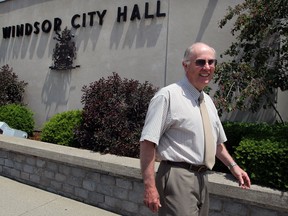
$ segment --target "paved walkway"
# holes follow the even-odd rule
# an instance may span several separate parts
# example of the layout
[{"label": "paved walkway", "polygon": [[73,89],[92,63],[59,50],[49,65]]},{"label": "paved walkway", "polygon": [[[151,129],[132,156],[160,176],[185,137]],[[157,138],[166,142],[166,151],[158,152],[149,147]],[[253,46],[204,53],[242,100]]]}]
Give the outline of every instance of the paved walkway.
[{"label": "paved walkway", "polygon": [[36,188],[18,182],[2,176],[0,176],[0,216],[116,216],[118,215],[77,201]]}]

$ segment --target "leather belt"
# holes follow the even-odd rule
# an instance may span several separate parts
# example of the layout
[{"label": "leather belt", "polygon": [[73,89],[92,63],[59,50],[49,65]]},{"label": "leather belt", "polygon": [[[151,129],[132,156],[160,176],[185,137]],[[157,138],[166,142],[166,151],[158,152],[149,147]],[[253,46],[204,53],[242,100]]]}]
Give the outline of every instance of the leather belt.
[{"label": "leather belt", "polygon": [[196,165],[190,164],[186,162],[181,162],[165,161],[161,161],[168,164],[172,166],[183,168],[189,170],[201,173],[202,172],[204,172],[208,170],[208,168],[204,165]]}]

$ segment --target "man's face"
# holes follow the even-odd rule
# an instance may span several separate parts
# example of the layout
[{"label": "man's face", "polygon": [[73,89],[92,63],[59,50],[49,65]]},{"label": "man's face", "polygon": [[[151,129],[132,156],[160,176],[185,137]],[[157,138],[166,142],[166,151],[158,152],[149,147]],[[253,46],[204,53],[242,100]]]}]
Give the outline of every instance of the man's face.
[{"label": "man's face", "polygon": [[185,61],[182,63],[187,77],[189,81],[197,90],[201,91],[205,88],[204,87],[208,85],[213,76],[215,69],[215,54],[213,50],[209,47],[201,45],[194,48],[194,52],[193,53],[190,57],[190,61],[186,62]]}]

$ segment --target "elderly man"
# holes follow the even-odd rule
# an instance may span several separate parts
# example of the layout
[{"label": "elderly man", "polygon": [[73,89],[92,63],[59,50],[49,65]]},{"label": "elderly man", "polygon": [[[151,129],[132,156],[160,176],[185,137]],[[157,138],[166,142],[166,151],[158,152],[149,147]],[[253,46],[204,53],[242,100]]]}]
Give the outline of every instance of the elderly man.
[{"label": "elderly man", "polygon": [[[215,107],[210,97],[203,92],[204,87],[208,85],[213,76],[217,62],[215,49],[203,43],[195,43],[186,50],[182,64],[185,71],[185,75],[183,79],[177,83],[172,84],[159,90],[152,99],[150,103],[140,141],[140,159],[144,185],[144,203],[152,212],[158,212],[160,216],[175,216],[208,215],[209,209],[209,195],[207,189],[207,176],[206,171],[213,168],[215,161],[215,155],[229,168],[232,173],[239,181],[239,185],[243,188],[250,188],[250,180],[248,175],[235,162],[226,149],[223,143],[226,141],[226,136]],[[161,160],[155,181],[155,174],[154,165],[155,160]]]}]

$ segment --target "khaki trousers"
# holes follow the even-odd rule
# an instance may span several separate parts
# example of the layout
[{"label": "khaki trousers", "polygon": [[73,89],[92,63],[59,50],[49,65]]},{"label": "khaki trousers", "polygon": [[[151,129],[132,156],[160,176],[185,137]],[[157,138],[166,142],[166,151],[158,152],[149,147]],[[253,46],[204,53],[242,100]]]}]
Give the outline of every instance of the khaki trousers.
[{"label": "khaki trousers", "polygon": [[160,197],[160,201],[162,206],[159,211],[158,216],[207,216],[209,212],[209,196],[208,192],[207,185],[208,180],[206,172],[198,173],[184,168],[176,167],[164,162],[161,162],[156,175],[156,181],[157,187]]}]

